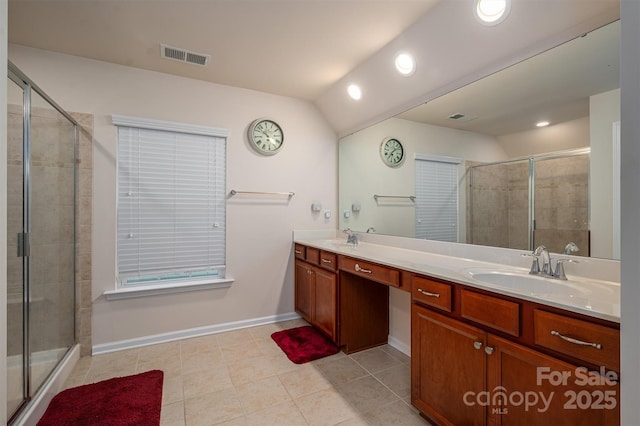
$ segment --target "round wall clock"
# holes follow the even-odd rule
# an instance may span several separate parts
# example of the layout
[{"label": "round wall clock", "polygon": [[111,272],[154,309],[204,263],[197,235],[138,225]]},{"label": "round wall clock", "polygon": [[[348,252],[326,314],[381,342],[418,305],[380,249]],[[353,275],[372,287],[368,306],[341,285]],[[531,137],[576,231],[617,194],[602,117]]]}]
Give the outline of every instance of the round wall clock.
[{"label": "round wall clock", "polygon": [[249,127],[248,134],[248,139],[251,146],[259,153],[265,155],[274,155],[282,148],[284,139],[283,131],[279,124],[272,120],[263,118],[253,121]]},{"label": "round wall clock", "polygon": [[396,167],[400,166],[403,162],[405,158],[405,153],[404,148],[402,144],[398,139],[392,138],[385,138],[382,142],[380,146],[380,153],[382,161],[387,165],[391,167]]}]

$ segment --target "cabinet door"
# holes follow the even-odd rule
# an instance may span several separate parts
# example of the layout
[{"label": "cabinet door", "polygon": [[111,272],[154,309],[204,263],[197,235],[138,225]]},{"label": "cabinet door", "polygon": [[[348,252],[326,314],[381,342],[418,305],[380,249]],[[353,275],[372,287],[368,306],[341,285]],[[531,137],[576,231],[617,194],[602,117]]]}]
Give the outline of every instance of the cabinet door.
[{"label": "cabinet door", "polygon": [[599,376],[587,376],[586,371],[576,370],[576,366],[561,361],[533,350],[492,335],[488,335],[487,347],[493,349],[493,353],[487,357],[488,371],[488,396],[491,404],[488,408],[489,425],[543,425],[596,425],[607,426],[620,424],[618,403],[619,387],[617,381],[607,380]]},{"label": "cabinet door", "polygon": [[295,310],[306,320],[311,323],[313,314],[312,308],[314,303],[313,298],[314,294],[313,283],[310,266],[303,262],[296,260],[295,265]]},{"label": "cabinet door", "polygon": [[439,424],[446,425],[484,425],[486,418],[486,408],[478,404],[471,404],[465,399],[466,395],[478,395],[485,389],[486,367],[485,342],[485,332],[480,330],[413,304],[412,309],[412,403]]},{"label": "cabinet door", "polygon": [[315,308],[313,320],[313,324],[325,333],[330,338],[335,341],[337,336],[337,278],[335,273],[326,271],[319,268],[313,268],[315,279]]}]

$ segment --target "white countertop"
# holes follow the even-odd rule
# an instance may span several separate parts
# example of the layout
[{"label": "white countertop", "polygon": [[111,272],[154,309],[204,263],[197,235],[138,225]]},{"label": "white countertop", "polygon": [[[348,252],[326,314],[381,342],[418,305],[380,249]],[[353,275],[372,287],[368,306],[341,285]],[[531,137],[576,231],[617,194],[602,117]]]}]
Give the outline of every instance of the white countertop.
[{"label": "white countertop", "polygon": [[[620,286],[619,282],[567,274],[567,281],[532,276],[528,275],[528,268],[501,263],[496,263],[471,258],[440,254],[432,252],[361,241],[355,247],[346,244],[346,237],[336,238],[318,238],[317,234],[302,234],[294,235],[294,242],[324,250],[412,272],[510,296],[528,300],[538,303],[614,322],[620,322]],[[478,272],[519,276],[526,284],[518,288],[510,288],[477,280],[473,275]]]}]

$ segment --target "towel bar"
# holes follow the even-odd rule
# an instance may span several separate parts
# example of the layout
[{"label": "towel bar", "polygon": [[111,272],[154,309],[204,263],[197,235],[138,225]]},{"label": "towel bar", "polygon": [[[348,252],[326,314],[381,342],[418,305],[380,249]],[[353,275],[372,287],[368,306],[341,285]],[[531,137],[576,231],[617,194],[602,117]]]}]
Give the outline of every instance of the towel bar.
[{"label": "towel bar", "polygon": [[243,191],[231,190],[229,194],[230,196],[234,196],[240,194],[264,195],[285,195],[289,198],[293,197],[296,194],[293,192],[272,192],[250,191]]},{"label": "towel bar", "polygon": [[373,197],[376,201],[380,198],[405,198],[415,202],[415,198],[417,197],[411,195],[409,196],[402,196],[386,195],[382,195],[374,194]]}]

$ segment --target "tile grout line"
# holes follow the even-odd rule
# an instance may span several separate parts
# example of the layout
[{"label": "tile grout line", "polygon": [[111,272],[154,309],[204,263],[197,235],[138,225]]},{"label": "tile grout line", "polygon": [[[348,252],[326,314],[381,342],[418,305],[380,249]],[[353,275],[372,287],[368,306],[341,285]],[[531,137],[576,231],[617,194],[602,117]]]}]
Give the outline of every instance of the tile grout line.
[{"label": "tile grout line", "polygon": [[[402,398],[388,386],[377,377],[374,373],[370,371],[363,365],[356,360],[351,357],[351,355],[347,355],[362,368],[372,377],[378,382],[381,384],[395,396],[399,399],[399,400],[404,402],[404,399]],[[396,367],[398,366],[394,366],[387,369],[381,370],[377,373],[388,370]],[[361,379],[362,378],[357,378],[347,383],[349,383],[353,381]],[[384,350],[380,349],[385,353]],[[392,355],[386,354],[390,356]],[[397,401],[393,401],[391,402],[395,402]],[[386,404],[384,405],[388,405],[390,404]]]}]

